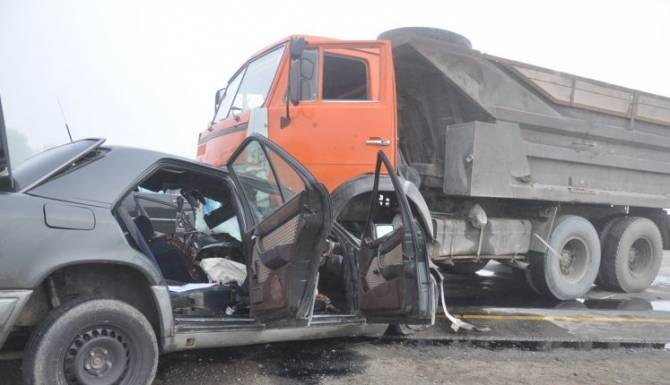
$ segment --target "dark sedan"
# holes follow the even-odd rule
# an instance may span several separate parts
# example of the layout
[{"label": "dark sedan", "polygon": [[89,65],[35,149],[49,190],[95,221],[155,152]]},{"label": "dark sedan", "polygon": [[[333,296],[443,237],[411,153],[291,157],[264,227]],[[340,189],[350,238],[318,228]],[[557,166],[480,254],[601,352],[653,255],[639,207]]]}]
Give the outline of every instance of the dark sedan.
[{"label": "dark sedan", "polygon": [[216,169],[196,162],[148,150],[105,145],[102,139],[81,139],[40,153],[14,169],[10,167],[6,136],[0,108],[0,348],[24,350],[23,373],[27,384],[150,384],[154,376],[159,353],[185,349],[252,344],[284,340],[380,334],[388,323],[430,324],[435,317],[434,286],[430,276],[424,239],[412,215],[400,181],[383,154],[379,154],[375,184],[381,170],[390,175],[395,193],[372,192],[369,211],[356,236],[332,219],[329,193],[305,168],[267,138],[252,135],[242,143],[225,169]]}]

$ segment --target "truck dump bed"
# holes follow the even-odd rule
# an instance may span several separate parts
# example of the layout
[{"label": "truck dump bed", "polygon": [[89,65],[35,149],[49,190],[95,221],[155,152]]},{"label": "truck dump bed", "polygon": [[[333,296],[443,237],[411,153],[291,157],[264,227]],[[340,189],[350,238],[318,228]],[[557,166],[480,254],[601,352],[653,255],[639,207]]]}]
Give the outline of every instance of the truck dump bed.
[{"label": "truck dump bed", "polygon": [[379,37],[393,42],[398,90],[400,147],[406,160],[421,176],[422,189],[440,189],[448,195],[625,205],[649,207],[670,207],[670,98],[659,96],[483,54],[472,49],[468,40],[451,32],[419,28],[408,28],[386,32]]}]

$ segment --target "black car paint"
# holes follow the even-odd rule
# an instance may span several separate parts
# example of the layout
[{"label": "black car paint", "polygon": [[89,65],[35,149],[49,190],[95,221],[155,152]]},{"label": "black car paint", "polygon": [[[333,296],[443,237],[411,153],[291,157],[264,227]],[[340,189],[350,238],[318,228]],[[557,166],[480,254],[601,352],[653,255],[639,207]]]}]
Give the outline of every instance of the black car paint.
[{"label": "black car paint", "polygon": [[[167,287],[160,271],[154,262],[131,245],[114,211],[116,203],[144,177],[158,166],[166,164],[180,164],[199,171],[228,177],[225,171],[157,152],[123,147],[109,146],[103,156],[73,171],[56,176],[26,192],[0,192],[0,210],[4,219],[0,222],[0,300],[5,291],[16,297],[14,291],[22,293],[18,301],[9,307],[6,323],[0,330],[0,348],[9,332],[9,328],[26,302],[24,295],[40,287],[51,274],[68,266],[112,264],[125,266],[140,273],[151,286],[160,317],[160,325],[164,339],[172,336],[174,323]],[[64,224],[72,221],[67,216],[68,211],[77,208],[91,213],[95,226],[49,226],[48,223]]]},{"label": "black car paint", "polygon": [[[126,266],[142,274],[151,287],[159,318],[163,350],[168,351],[189,347],[189,339],[176,333],[168,289],[156,263],[132,245],[128,223],[120,219],[117,210],[122,199],[144,179],[159,167],[175,167],[219,177],[225,183],[229,183],[239,209],[240,228],[247,235],[252,228],[253,219],[240,199],[241,195],[226,168],[218,169],[188,160],[153,151],[117,146],[101,146],[99,155],[81,167],[67,168],[74,158],[45,171],[46,178],[36,178],[40,182],[16,192],[0,192],[0,211],[4,217],[0,224],[0,300],[5,299],[4,295],[15,295],[19,299],[12,304],[5,322],[0,329],[0,348],[31,292],[39,288],[52,273],[69,266],[93,264]],[[327,333],[314,330],[302,332],[297,329],[280,334],[268,331],[259,337],[259,341],[272,341],[312,334],[318,336]],[[355,325],[364,323],[357,319],[352,324],[339,331],[335,329],[329,332],[352,336],[362,332]],[[330,221],[330,214],[322,219]]]}]

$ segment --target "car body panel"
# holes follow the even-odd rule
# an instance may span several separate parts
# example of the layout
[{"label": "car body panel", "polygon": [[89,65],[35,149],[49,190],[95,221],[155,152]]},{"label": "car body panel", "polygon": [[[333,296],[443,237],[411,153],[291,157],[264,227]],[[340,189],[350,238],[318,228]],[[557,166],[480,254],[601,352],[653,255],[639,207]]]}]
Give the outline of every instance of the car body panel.
[{"label": "car body panel", "polygon": [[72,172],[59,176],[27,191],[28,194],[64,201],[81,203],[103,207],[110,207],[137,181],[141,174],[163,159],[171,159],[180,160],[198,167],[209,168],[204,165],[200,165],[190,160],[158,152],[127,147],[117,146],[107,146],[103,148],[111,149],[91,163]]},{"label": "car body panel", "polygon": [[198,348],[211,348],[241,346],[256,344],[262,344],[286,341],[305,340],[344,337],[381,337],[389,326],[385,324],[370,324],[358,322],[344,322],[338,319],[333,322],[314,322],[309,326],[278,328],[271,328],[257,327],[245,329],[233,329],[225,331],[209,331],[178,333],[171,340],[171,344],[165,347],[166,352]]},{"label": "car body panel", "polygon": [[0,348],[2,347],[13,326],[16,319],[17,319],[23,308],[33,292],[32,290],[0,290]]},{"label": "car body panel", "polygon": [[110,209],[93,206],[81,206],[82,209],[89,210],[95,217],[95,228],[88,230],[81,230],[50,227],[46,225],[44,218],[44,205],[61,204],[49,199],[22,194],[2,193],[0,197],[0,210],[4,219],[0,222],[0,234],[2,234],[2,255],[13,263],[3,263],[0,269],[0,289],[32,289],[39,285],[49,274],[69,265],[93,263],[112,263],[130,266],[141,272],[151,284],[162,284],[163,279],[157,267],[145,256],[129,244],[117,220],[112,214]]}]

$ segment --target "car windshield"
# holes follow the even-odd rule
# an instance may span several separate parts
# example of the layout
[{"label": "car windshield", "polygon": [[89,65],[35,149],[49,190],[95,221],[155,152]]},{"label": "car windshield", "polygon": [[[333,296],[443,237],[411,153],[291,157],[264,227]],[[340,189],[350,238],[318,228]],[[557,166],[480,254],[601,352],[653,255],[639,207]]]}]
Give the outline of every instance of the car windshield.
[{"label": "car windshield", "polygon": [[101,144],[101,140],[97,139],[85,139],[55,147],[39,153],[29,158],[12,170],[13,176],[18,189],[24,188],[36,182],[53,171],[71,161],[74,162],[76,158],[89,152]]},{"label": "car windshield", "polygon": [[229,83],[224,97],[220,104],[215,117],[215,122],[228,117],[234,111],[246,111],[261,107],[264,103],[278,68],[285,46],[282,45],[252,61],[245,67],[241,70],[235,76]]}]

